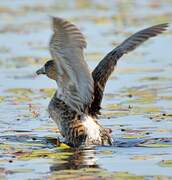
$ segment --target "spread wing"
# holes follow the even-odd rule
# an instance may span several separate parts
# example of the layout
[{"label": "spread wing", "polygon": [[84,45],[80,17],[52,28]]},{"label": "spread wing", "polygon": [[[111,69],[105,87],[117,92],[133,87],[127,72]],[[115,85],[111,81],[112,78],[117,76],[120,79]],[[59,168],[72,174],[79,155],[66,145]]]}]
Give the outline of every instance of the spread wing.
[{"label": "spread wing", "polygon": [[103,92],[107,81],[112,72],[113,72],[114,68],[121,56],[133,50],[150,38],[156,36],[164,31],[165,31],[168,26],[167,22],[166,24],[162,24],[156,25],[140,31],[131,36],[123,42],[117,47],[105,56],[100,62],[97,66],[92,73],[93,78],[94,82],[94,99],[91,106],[90,111],[91,114],[93,115],[100,114],[99,110],[102,108],[100,107],[103,95]]},{"label": "spread wing", "polygon": [[83,50],[86,46],[86,42],[83,35],[76,26],[65,20],[57,17],[52,17],[53,25],[53,29],[54,33],[50,41],[50,50],[52,57],[55,61],[57,66],[57,83],[60,88],[60,93],[58,93],[58,97],[62,100],[73,109],[79,113],[84,111],[85,107],[89,106],[92,102],[93,92],[93,80],[88,68],[88,66],[84,60]]}]

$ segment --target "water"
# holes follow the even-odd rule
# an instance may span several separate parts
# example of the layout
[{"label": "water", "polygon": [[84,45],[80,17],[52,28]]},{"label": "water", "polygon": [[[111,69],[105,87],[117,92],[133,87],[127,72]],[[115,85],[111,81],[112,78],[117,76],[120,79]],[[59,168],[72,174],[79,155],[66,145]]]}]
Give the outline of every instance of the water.
[{"label": "water", "polygon": [[1,76],[0,81],[0,179],[97,179],[150,179],[154,178],[161,179],[172,179],[172,119],[171,108],[172,104],[171,77],[172,66],[171,51],[172,33],[171,26],[167,32],[147,42],[133,52],[121,58],[107,85],[102,105],[102,115],[100,119],[100,123],[112,129],[112,133],[115,143],[113,147],[96,147],[88,149],[75,151],[65,146],[56,147],[55,143],[58,131],[54,123],[49,117],[47,107],[56,86],[54,82],[43,76],[37,77],[35,71],[51,58],[48,49],[48,44],[51,33],[50,15],[58,16],[66,18],[79,26],[86,37],[88,46],[84,53],[91,71],[105,55],[123,40],[136,31],[155,24],[172,21],[172,1],[155,1],[151,0],[135,1],[101,1],[97,0],[93,1],[72,0],[68,1],[16,1],[0,1],[0,72]]}]

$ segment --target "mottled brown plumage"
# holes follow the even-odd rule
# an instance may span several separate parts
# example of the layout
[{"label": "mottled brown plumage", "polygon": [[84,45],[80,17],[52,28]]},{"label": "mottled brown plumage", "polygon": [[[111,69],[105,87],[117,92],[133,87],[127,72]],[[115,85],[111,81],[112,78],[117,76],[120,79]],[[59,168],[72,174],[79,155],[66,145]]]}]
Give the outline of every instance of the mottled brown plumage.
[{"label": "mottled brown plumage", "polygon": [[[113,50],[104,57],[97,66],[92,73],[92,77],[90,77],[87,66],[83,58],[82,51],[85,46],[86,48],[86,42],[82,34],[76,26],[65,20],[60,18],[53,18],[53,23],[54,33],[50,42],[50,49],[53,59],[47,62],[44,67],[38,70],[36,74],[45,74],[50,78],[57,81],[59,87],[58,91],[54,95],[49,105],[49,112],[51,117],[56,123],[61,133],[65,138],[67,143],[75,147],[83,145],[112,145],[112,139],[109,134],[109,132],[98,123],[96,119],[100,112],[104,89],[107,81],[114,69],[114,68],[121,56],[131,51],[148,39],[157,35],[165,31],[169,24],[161,24],[145,29],[134,34]],[[92,88],[92,80],[94,85]]]},{"label": "mottled brown plumage", "polygon": [[62,101],[60,99],[56,98],[56,94],[55,94],[50,103],[48,108],[51,116],[54,121],[55,119],[55,121],[58,126],[63,137],[65,137],[66,142],[70,145],[74,147],[78,147],[78,146],[86,144],[87,145],[111,145],[112,143],[111,137],[110,136],[107,130],[103,128],[100,124],[97,123],[96,119],[93,119],[93,120],[96,125],[95,127],[97,127],[100,137],[100,139],[98,140],[94,138],[90,138],[87,133],[87,130],[83,123],[84,115],[80,115],[76,112],[74,111],[67,105]]}]

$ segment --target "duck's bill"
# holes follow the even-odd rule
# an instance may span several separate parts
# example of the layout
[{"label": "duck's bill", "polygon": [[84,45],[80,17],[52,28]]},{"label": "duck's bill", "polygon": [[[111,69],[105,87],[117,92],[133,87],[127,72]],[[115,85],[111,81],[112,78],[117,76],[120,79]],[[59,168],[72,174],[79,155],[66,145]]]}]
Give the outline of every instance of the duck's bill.
[{"label": "duck's bill", "polygon": [[45,69],[44,67],[41,68],[36,71],[37,76],[38,75],[43,74],[46,74]]}]

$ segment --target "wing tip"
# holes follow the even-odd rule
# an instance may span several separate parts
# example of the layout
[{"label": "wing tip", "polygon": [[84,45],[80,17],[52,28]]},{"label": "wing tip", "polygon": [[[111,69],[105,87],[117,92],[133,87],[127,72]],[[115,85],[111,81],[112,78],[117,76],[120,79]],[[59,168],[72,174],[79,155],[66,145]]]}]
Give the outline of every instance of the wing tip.
[{"label": "wing tip", "polygon": [[159,24],[152,27],[159,28],[160,28],[159,31],[160,29],[160,33],[166,31],[168,29],[169,25],[169,23],[161,23],[163,24]]},{"label": "wing tip", "polygon": [[161,26],[165,27],[165,28],[169,27],[169,23],[167,22],[165,23],[158,24]]},{"label": "wing tip", "polygon": [[81,48],[85,48],[87,47],[87,43],[84,36],[80,30],[76,25],[65,19],[60,17],[50,16],[52,23],[52,27],[54,32],[58,31],[59,26],[60,27],[62,27],[66,28],[66,30],[72,29],[70,28],[68,29],[69,26],[73,27],[74,33],[76,33],[76,31],[79,35],[74,34],[77,36],[75,37],[79,39],[80,42],[81,40]]}]

